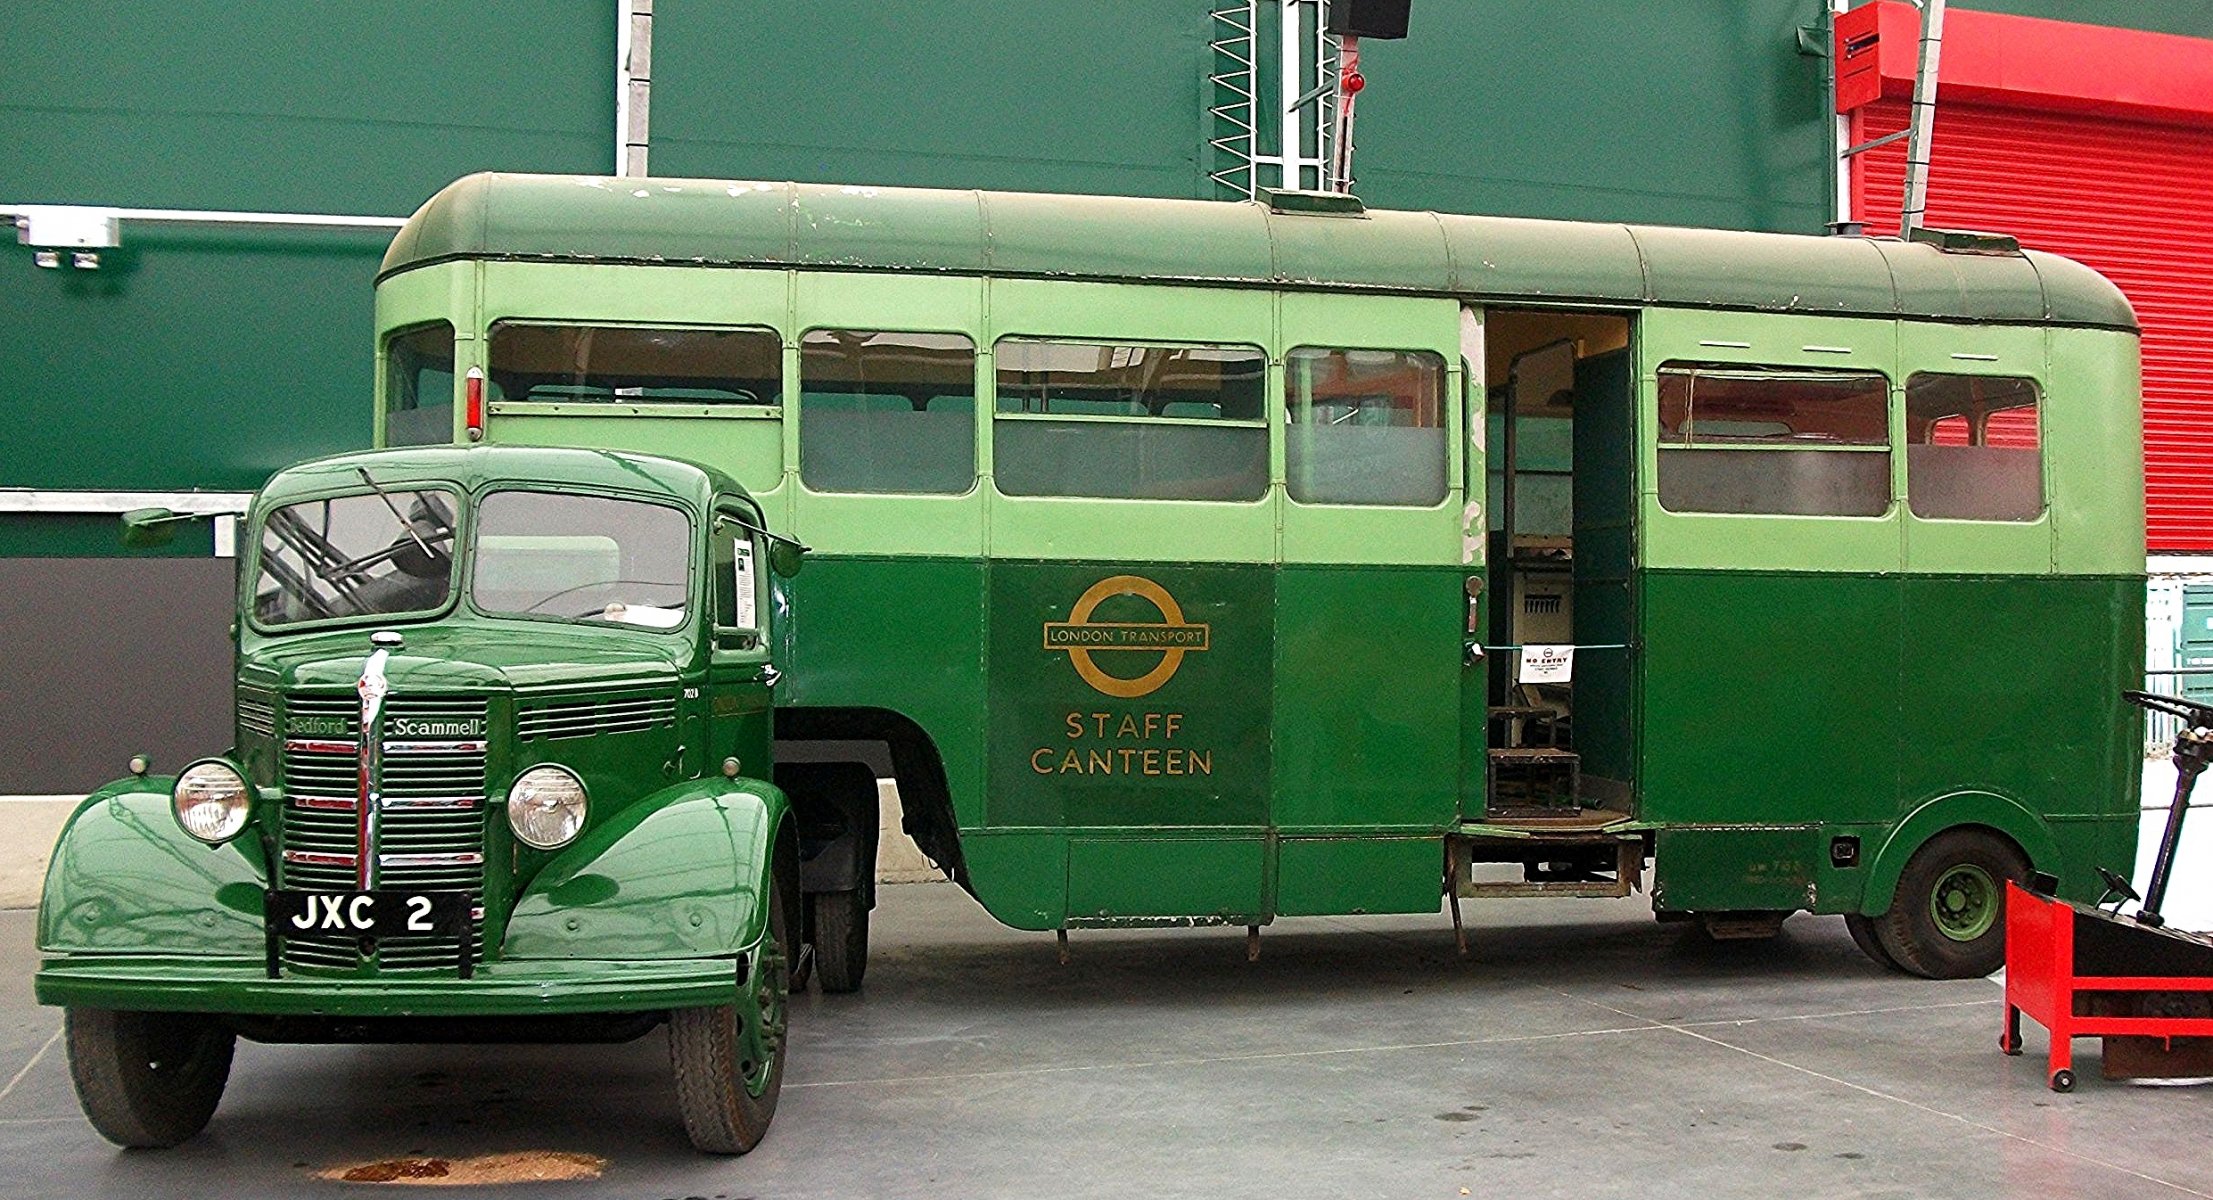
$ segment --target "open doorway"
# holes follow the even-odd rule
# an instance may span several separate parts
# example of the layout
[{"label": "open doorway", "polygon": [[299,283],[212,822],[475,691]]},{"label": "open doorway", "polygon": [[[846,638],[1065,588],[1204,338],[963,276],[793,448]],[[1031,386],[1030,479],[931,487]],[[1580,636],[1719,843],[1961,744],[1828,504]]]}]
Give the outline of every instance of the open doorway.
[{"label": "open doorway", "polygon": [[1635,810],[1633,559],[1636,515],[1634,389],[1630,316],[1617,313],[1493,309],[1486,312],[1487,449],[1485,490],[1489,529],[1490,660],[1487,819],[1538,824],[1603,823]]}]

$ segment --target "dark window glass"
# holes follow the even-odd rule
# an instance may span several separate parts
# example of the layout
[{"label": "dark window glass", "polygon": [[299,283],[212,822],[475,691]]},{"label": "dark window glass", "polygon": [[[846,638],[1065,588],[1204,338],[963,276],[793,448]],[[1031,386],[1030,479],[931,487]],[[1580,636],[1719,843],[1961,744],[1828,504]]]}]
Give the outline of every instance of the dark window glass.
[{"label": "dark window glass", "polygon": [[2044,506],[2037,385],[2025,378],[1916,373],[1909,378],[1906,391],[1908,500],[1911,511],[1918,517],[1998,521],[2034,521],[2043,513]]},{"label": "dark window glass", "polygon": [[455,363],[455,337],[452,325],[442,321],[395,333],[386,342],[385,365],[385,444],[393,446],[444,444],[453,441]]},{"label": "dark window glass", "polygon": [[1890,510],[1890,472],[1887,379],[1877,373],[1670,363],[1660,368],[1658,386],[1659,449],[1658,492],[1663,508],[1680,512],[1879,516]]},{"label": "dark window glass", "polygon": [[254,605],[255,620],[265,627],[313,621],[428,612],[443,608],[451,588],[455,501],[449,493],[388,490],[384,495],[369,493],[287,505],[268,514],[261,525]]},{"label": "dark window glass", "polygon": [[1287,486],[1293,499],[1310,503],[1434,506],[1446,495],[1445,364],[1441,356],[1426,352],[1299,348],[1285,355],[1285,390],[1289,424],[1286,450]]},{"label": "dark window glass", "polygon": [[994,477],[999,490],[1010,495],[1054,495],[1187,500],[1252,500],[1266,493],[1268,478],[1268,442],[1264,408],[1266,360],[1259,348],[1239,346],[1109,343],[1007,338],[995,345],[998,420],[994,424]]},{"label": "dark window glass", "polygon": [[780,402],[781,344],[772,330],[545,325],[502,322],[492,326],[489,345],[491,400],[590,403],[668,403],[702,405],[773,405]]},{"label": "dark window glass", "polygon": [[757,569],[760,559],[751,531],[742,521],[725,517],[717,520],[713,544],[714,554],[713,580],[715,625],[718,629],[751,632],[760,628],[761,599]]},{"label": "dark window glass", "polygon": [[960,493],[968,490],[975,480],[975,346],[968,338],[953,334],[819,330],[806,334],[801,342],[799,435],[802,482],[816,491],[868,493]]},{"label": "dark window glass", "polygon": [[643,501],[532,491],[502,491],[489,495],[479,504],[471,596],[478,607],[489,613],[617,623],[670,629],[684,623],[689,586],[690,524],[682,510]]}]

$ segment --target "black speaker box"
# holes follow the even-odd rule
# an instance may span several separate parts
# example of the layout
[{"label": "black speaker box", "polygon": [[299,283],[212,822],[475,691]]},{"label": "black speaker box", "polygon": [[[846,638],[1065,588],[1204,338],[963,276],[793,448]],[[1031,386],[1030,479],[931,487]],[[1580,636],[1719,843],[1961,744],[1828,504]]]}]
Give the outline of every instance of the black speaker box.
[{"label": "black speaker box", "polygon": [[1407,35],[1411,0],[1328,0],[1327,32],[1338,35],[1377,39],[1404,39]]}]

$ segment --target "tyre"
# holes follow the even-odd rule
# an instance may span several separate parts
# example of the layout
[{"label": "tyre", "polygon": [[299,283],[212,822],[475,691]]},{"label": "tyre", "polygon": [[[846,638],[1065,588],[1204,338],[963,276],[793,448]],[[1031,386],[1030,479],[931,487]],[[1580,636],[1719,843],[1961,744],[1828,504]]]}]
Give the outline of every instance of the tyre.
[{"label": "tyre", "polygon": [[1854,943],[1867,957],[1883,967],[1896,971],[1903,969],[1881,944],[1874,919],[1858,914],[1845,914],[1843,919]]},{"label": "tyre", "polygon": [[1925,977],[1947,979],[1986,976],[2004,964],[2004,889],[2006,881],[2025,882],[2030,866],[2010,842],[1992,832],[1957,828],[1934,837],[1908,860],[1890,910],[1873,921],[1878,944],[1902,970]]},{"label": "tyre", "polygon": [[778,1102],[786,1052],[786,1020],[789,991],[788,948],[792,945],[783,898],[786,882],[773,876],[768,897],[769,935],[741,987],[753,988],[749,1003],[674,1010],[670,1015],[668,1036],[679,1107],[688,1136],[699,1151],[718,1154],[744,1154],[757,1146],[768,1130]]},{"label": "tyre", "polygon": [[72,1007],[65,1010],[64,1029],[70,1073],[82,1110],[99,1135],[120,1146],[132,1148],[169,1148],[188,1140],[207,1126],[224,1092],[235,1049],[235,1033],[200,1014],[119,1011]]},{"label": "tyre", "polygon": [[867,946],[870,914],[865,889],[818,893],[808,896],[810,923],[813,932],[815,969],[825,993],[850,993],[860,990],[867,963]]}]

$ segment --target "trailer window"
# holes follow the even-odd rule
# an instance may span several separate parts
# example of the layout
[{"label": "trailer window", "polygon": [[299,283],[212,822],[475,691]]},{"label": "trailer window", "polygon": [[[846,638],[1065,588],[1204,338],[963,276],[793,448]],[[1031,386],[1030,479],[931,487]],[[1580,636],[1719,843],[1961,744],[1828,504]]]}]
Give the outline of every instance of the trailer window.
[{"label": "trailer window", "polygon": [[455,334],[451,324],[440,321],[393,333],[385,344],[385,444],[392,446],[443,444],[454,440]]},{"label": "trailer window", "polygon": [[1910,511],[1917,517],[1993,521],[2035,521],[2044,509],[2037,385],[2027,378],[1917,373],[1908,378],[1906,393],[1907,486]]},{"label": "trailer window", "polygon": [[1678,512],[1855,516],[1881,516],[1891,508],[1888,379],[1872,372],[1671,363],[1660,368],[1658,383],[1658,493],[1663,507]]},{"label": "trailer window", "polygon": [[1259,499],[1268,487],[1268,435],[1264,404],[1267,359],[1258,346],[1112,343],[1006,338],[995,344],[997,397],[993,436],[995,484],[1005,494],[1228,501]]},{"label": "trailer window", "polygon": [[1287,487],[1292,499],[1308,503],[1430,506],[1446,495],[1447,458],[1444,425],[1446,368],[1441,356],[1428,352],[1298,348],[1285,355],[1285,393],[1289,424],[1286,451]]},{"label": "trailer window", "polygon": [[591,404],[774,405],[780,403],[781,343],[775,331],[757,328],[716,329],[590,326],[500,322],[491,327],[489,342],[489,398],[495,401],[562,402]]},{"label": "trailer window", "polygon": [[806,487],[823,492],[956,494],[969,490],[975,479],[975,344],[958,334],[815,330],[801,340],[799,426],[801,478]]}]

